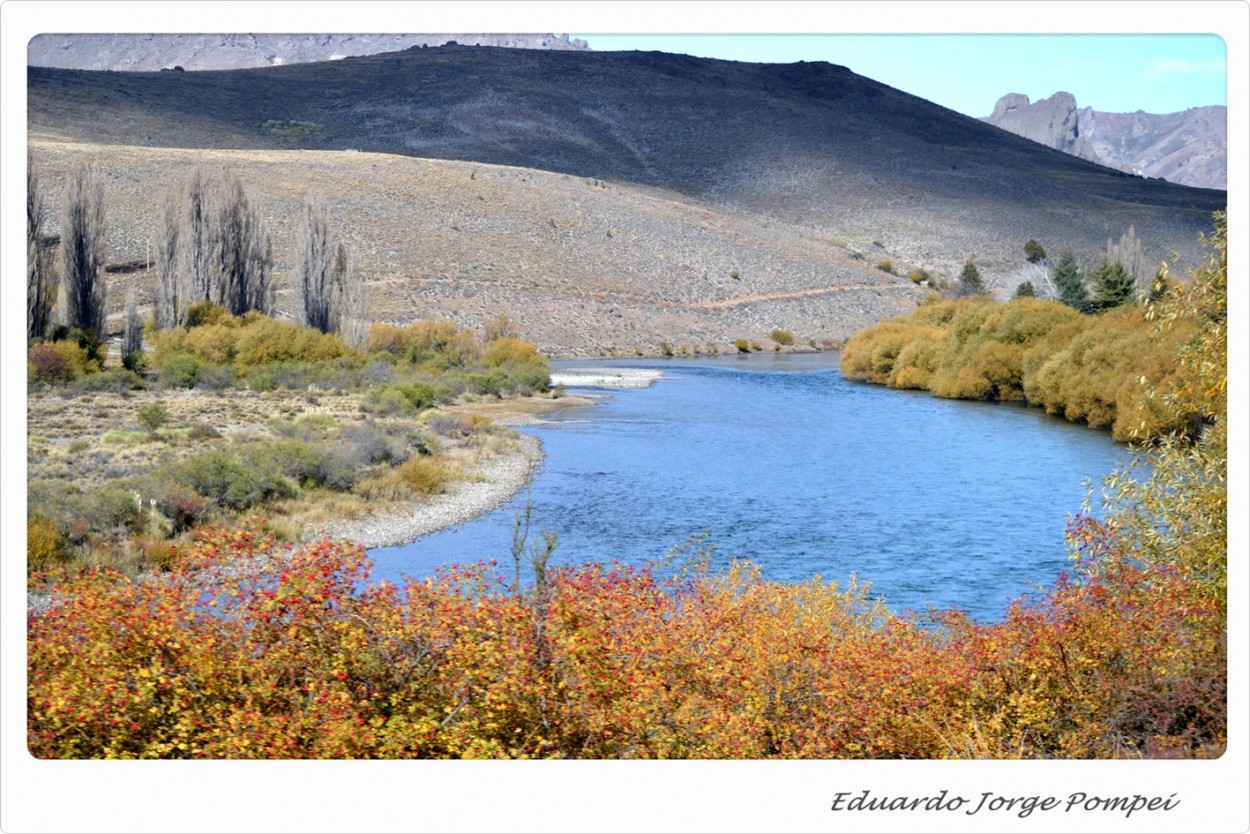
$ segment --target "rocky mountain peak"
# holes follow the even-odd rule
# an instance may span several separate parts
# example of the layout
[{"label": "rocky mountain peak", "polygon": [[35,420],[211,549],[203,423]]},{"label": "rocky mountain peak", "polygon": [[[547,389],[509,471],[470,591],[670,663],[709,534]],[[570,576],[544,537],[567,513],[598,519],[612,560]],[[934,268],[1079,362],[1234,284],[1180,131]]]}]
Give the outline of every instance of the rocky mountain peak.
[{"label": "rocky mountain peak", "polygon": [[1089,107],[1079,108],[1072,93],[1060,91],[1048,98],[1034,103],[1024,94],[1010,93],[1000,98],[985,122],[1044,145],[1105,166],[1140,176],[1162,178],[1178,184],[1226,190],[1226,108],[1221,106],[1194,108],[1178,113],[1158,115],[1139,111],[1127,114],[1100,112]]},{"label": "rocky mountain peak", "polygon": [[1032,104],[1027,96],[1016,93],[1006,95],[999,99],[989,120],[994,125],[1039,143],[1091,161],[1100,161],[1090,148],[1081,133],[1075,97],[1071,93],[1060,91],[1048,98]]}]

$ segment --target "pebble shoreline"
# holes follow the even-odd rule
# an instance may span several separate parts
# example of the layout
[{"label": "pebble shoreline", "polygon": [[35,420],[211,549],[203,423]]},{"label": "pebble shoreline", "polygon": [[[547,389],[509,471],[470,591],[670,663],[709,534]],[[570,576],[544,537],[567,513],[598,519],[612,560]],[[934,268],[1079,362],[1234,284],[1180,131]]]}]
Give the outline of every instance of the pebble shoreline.
[{"label": "pebble shoreline", "polygon": [[523,489],[542,462],[544,456],[539,439],[520,433],[516,451],[496,455],[468,469],[469,473],[482,479],[457,482],[444,493],[427,500],[413,503],[391,513],[335,522],[312,531],[304,536],[305,541],[327,538],[351,541],[368,549],[406,544],[420,537],[473,519],[505,504]]}]

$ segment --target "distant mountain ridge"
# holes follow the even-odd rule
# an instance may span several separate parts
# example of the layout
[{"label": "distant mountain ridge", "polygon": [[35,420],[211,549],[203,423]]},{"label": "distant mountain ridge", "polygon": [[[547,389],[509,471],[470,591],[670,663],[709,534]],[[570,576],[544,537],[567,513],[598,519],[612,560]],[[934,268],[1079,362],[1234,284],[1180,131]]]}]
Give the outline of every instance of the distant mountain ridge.
[{"label": "distant mountain ridge", "polygon": [[1161,178],[1184,186],[1227,190],[1227,107],[1207,106],[1169,114],[1095,112],[1091,107],[1079,108],[1072,94],[1061,91],[1046,99],[1032,102],[1023,94],[1011,93],[999,99],[992,114],[983,121],[1057,150],[1136,175]]},{"label": "distant mountain ridge", "polygon": [[28,44],[28,66],[107,71],[155,71],[179,68],[188,71],[226,70],[318,62],[395,51],[424,46],[434,47],[453,42],[464,45],[563,50],[587,50],[586,41],[555,34],[64,34],[40,34]]}]

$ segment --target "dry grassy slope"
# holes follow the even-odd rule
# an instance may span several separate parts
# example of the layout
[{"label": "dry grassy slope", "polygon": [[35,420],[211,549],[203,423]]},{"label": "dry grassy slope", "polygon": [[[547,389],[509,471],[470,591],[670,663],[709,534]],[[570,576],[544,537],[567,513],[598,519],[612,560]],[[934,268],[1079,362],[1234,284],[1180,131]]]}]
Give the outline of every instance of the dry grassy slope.
[{"label": "dry grassy slope", "polygon": [[[93,142],[97,149],[56,152],[90,154],[127,169],[116,181],[150,204],[198,155],[230,150],[271,210],[280,245],[300,193],[316,191],[331,200],[359,250],[385,318],[444,311],[469,320],[507,307],[544,346],[564,352],[750,337],[779,324],[801,336],[837,337],[910,304],[911,287],[869,267],[887,256],[903,271],[918,267],[953,276],[966,257],[976,257],[990,286],[1007,293],[1014,286],[1025,239],[1036,238],[1052,252],[1069,246],[1092,262],[1111,238],[1135,225],[1148,259],[1197,254],[1195,239],[1225,195],[1129,177],[1046,148],[828,64],[759,65],[650,53],[602,53],[442,47],[299,66],[225,72],[99,73],[31,68],[28,111],[37,149],[50,156],[57,142]],[[259,128],[268,118],[316,122],[322,131],[305,137],[275,137]],[[136,258],[156,214],[134,225],[136,241],[119,259]],[[869,268],[847,259],[853,249],[865,253]],[[730,297],[760,300],[710,308]],[[880,284],[880,289],[816,290]],[[166,165],[158,176],[139,169]]]},{"label": "dry grassy slope", "polygon": [[[405,322],[417,317],[444,316],[474,327],[502,312],[521,323],[527,336],[558,356],[658,348],[661,341],[702,347],[711,341],[724,349],[736,337],[762,338],[774,327],[789,327],[800,339],[838,339],[875,320],[912,308],[920,292],[909,282],[857,260],[829,238],[804,229],[730,212],[674,194],[532,170],[377,154],[309,151],[213,151],[78,144],[32,139],[32,152],[49,204],[58,205],[66,171],[85,161],[104,171],[111,307],[119,313],[129,286],[136,287],[141,305],[151,300],[152,278],[146,269],[150,239],[157,232],[164,199],[196,164],[211,172],[232,171],[244,177],[274,238],[277,274],[283,284],[291,268],[296,218],[304,194],[321,194],[328,199],[333,224],[347,242],[367,280],[373,319]],[[278,297],[280,311],[289,313],[290,293],[284,289]]]}]

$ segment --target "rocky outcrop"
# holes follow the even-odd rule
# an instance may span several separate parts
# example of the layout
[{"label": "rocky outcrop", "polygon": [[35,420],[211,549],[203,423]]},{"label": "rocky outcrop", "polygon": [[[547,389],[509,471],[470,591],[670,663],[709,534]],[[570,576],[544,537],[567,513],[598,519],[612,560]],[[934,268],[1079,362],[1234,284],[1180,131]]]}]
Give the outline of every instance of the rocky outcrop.
[{"label": "rocky outcrop", "polygon": [[1082,134],[1075,98],[1068,92],[1058,92],[1048,98],[1031,104],[1027,95],[1015,93],[1008,94],[999,100],[988,122],[998,127],[1052,148],[1095,162],[1101,162]]},{"label": "rocky outcrop", "polygon": [[1223,190],[1227,189],[1227,107],[1207,106],[1169,114],[1099,112],[1087,107],[1078,109],[1074,97],[1068,92],[1059,92],[1049,98],[1032,104],[1026,95],[1011,93],[1000,98],[986,122],[1049,147],[1125,172],[1148,178],[1158,178],[1188,186]]}]

